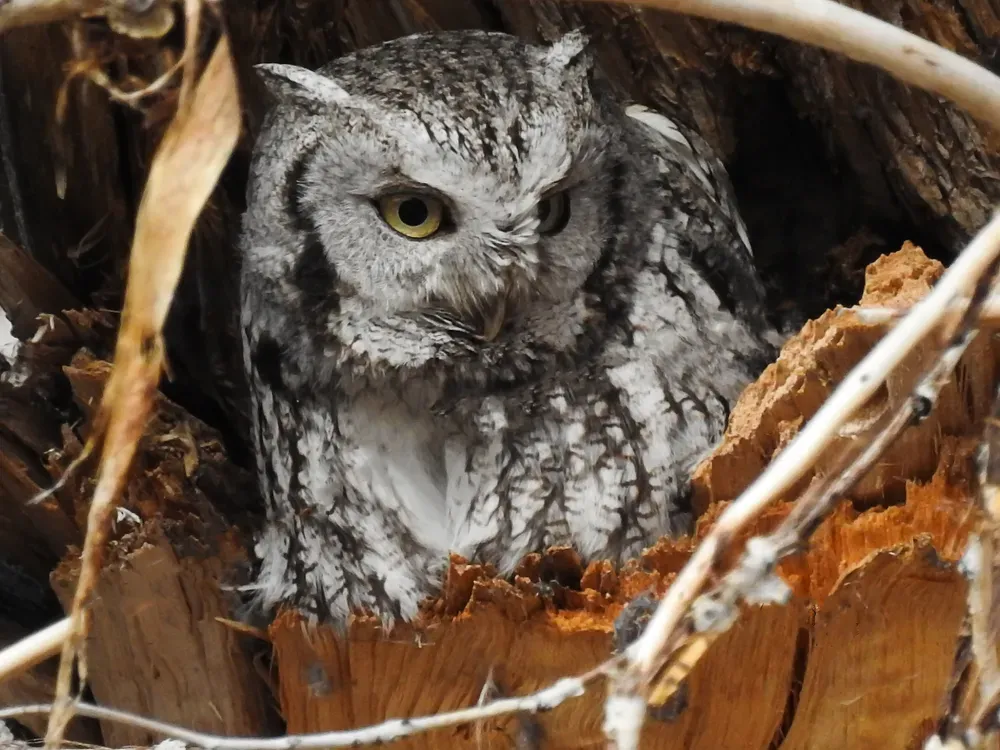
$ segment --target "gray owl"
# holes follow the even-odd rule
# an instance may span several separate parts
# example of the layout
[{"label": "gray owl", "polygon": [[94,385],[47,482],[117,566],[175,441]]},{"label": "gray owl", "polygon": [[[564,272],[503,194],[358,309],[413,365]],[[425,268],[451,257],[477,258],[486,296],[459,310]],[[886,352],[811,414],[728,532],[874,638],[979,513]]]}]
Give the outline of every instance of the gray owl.
[{"label": "gray owl", "polygon": [[242,329],[252,401],[256,460],[269,520],[256,549],[262,563],[257,587],[262,605],[291,604],[339,625],[357,608],[375,613],[386,623],[414,618],[422,601],[438,589],[452,551],[509,573],[526,553],[569,544],[585,559],[629,559],[662,535],[688,531],[690,471],[722,435],[731,403],[771,356],[762,290],[724,172],[701,140],[658,113],[624,103],[595,67],[585,38],[574,31],[551,46],[533,46],[506,34],[466,31],[415,35],[358,51],[314,72],[288,65],[257,66],[275,100],[255,146],[242,239]]}]

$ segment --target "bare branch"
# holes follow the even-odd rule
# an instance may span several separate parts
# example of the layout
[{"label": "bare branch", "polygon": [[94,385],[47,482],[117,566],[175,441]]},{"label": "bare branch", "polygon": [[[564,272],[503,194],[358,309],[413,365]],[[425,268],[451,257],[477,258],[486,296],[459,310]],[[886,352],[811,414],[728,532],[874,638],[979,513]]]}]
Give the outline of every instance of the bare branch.
[{"label": "bare branch", "polygon": [[7,647],[0,651],[0,682],[15,676],[59,652],[70,631],[70,618],[65,618]]},{"label": "bare branch", "polygon": [[905,82],[932,92],[950,100],[984,122],[996,125],[1000,123],[1000,79],[985,68],[932,42],[862,12],[829,0],[797,0],[793,2],[776,2],[772,0],[628,0],[629,4],[646,6],[741,25],[840,53],[856,61],[875,65]]},{"label": "bare branch", "polygon": [[702,589],[718,555],[733,537],[810,469],[857,409],[872,396],[894,368],[944,320],[952,306],[970,298],[978,283],[1000,256],[1000,217],[995,216],[944,274],[933,290],[891,331],[872,350],[846,377],[811,420],[753,483],[723,512],[713,530],[703,541],[670,588],[643,634],[626,652],[628,659],[644,676],[646,681],[651,680],[661,666],[664,652],[675,634],[683,616]]},{"label": "bare branch", "polygon": [[[509,714],[547,711],[572,698],[582,696],[588,684],[604,674],[607,667],[603,665],[580,676],[562,679],[545,689],[527,696],[501,699],[477,707],[406,719],[396,719],[360,729],[288,736],[277,738],[234,738],[202,733],[129,713],[82,702],[73,705],[76,714],[104,721],[114,721],[178,740],[208,750],[295,750],[301,748],[353,747],[389,742],[435,729],[464,724]],[[53,703],[0,708],[0,721],[36,714],[48,714],[54,709]]]},{"label": "bare branch", "polygon": [[954,663],[948,698],[948,708],[936,734],[931,736],[924,745],[925,750],[971,750],[983,747],[986,738],[1000,731],[1000,666],[997,656],[996,565],[997,537],[1000,530],[1000,451],[1000,393],[987,423],[979,457],[979,499],[983,514],[977,532],[971,536],[961,565],[969,582],[966,617]]},{"label": "bare branch", "polygon": [[[978,666],[980,691],[985,703],[991,703],[1000,691],[1000,668],[997,661],[997,646],[995,635],[990,626],[993,603],[995,542],[994,535],[995,529],[988,527],[969,541],[969,552],[964,561],[972,570],[968,596],[968,609],[971,627],[971,642],[973,656]],[[977,724],[989,707],[982,704],[973,722]]]},{"label": "bare branch", "polygon": [[106,5],[105,0],[11,0],[0,5],[0,32],[16,27],[71,19],[85,14],[97,12]]},{"label": "bare branch", "polygon": [[[5,750],[36,750],[38,746],[37,741],[30,741],[16,740],[11,732],[1,720],[0,722],[0,749]],[[127,746],[118,750],[188,750],[184,744],[176,740],[166,740],[149,747]],[[69,742],[64,746],[64,750],[113,750],[102,746]]]},{"label": "bare branch", "polygon": [[[968,326],[978,313],[973,304],[958,322],[951,342],[917,384],[911,397],[893,412],[883,416],[865,439],[859,441],[860,448],[842,456],[839,468],[831,472],[827,480],[817,483],[798,499],[793,510],[772,534],[749,540],[739,563],[710,591],[697,598],[683,618],[678,637],[684,644],[674,647],[673,653],[684,653],[684,659],[671,659],[672,666],[656,681],[649,700],[657,706],[675,692],[716,638],[731,627],[738,619],[738,602],[786,604],[791,590],[774,572],[779,560],[801,550],[820,524],[833,510],[836,504],[871,468],[892,445],[904,429],[926,416],[975,334]],[[612,710],[611,701],[622,701],[627,690],[636,690],[640,674],[632,673],[627,665],[620,674],[622,683],[613,684],[607,711]],[[638,724],[624,733],[635,735],[641,726],[643,715],[638,714]],[[632,746],[619,744],[619,750]]]},{"label": "bare branch", "polygon": [[[902,307],[898,308],[855,306],[846,308],[840,308],[840,313],[856,315],[862,322],[875,325],[880,324],[893,324],[903,317],[910,311],[911,307]],[[979,327],[996,327],[1000,322],[1000,294],[994,294],[985,301],[980,310]],[[957,304],[952,305],[952,312],[961,312],[961,301]]]}]

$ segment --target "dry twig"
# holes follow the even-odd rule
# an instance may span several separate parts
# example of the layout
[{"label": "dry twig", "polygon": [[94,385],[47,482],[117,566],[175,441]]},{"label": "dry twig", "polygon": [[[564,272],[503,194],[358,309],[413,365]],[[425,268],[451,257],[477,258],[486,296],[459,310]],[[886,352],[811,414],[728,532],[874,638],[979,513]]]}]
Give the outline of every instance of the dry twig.
[{"label": "dry twig", "polygon": [[183,100],[154,157],[138,214],[121,327],[114,357],[115,366],[104,393],[92,436],[78,462],[100,448],[102,454],[95,491],[90,506],[80,574],[70,614],[71,628],[62,650],[57,687],[57,696],[46,739],[47,747],[56,747],[73,712],[69,694],[73,665],[78,664],[81,681],[86,681],[86,665],[82,653],[88,629],[88,605],[100,572],[102,555],[111,518],[138,443],[142,435],[165,362],[162,330],[182,269],[190,235],[236,143],[240,129],[240,113],[235,75],[226,36],[221,37],[190,97]]},{"label": "dry twig", "polygon": [[[909,307],[892,308],[888,307],[876,307],[857,306],[841,309],[842,314],[855,314],[862,322],[870,324],[894,324],[908,313],[913,308]],[[980,309],[979,326],[993,328],[1000,322],[1000,294],[993,293],[986,299]],[[960,301],[951,306],[951,312],[960,314],[964,303]]]},{"label": "dry twig", "polygon": [[10,0],[0,6],[0,32],[17,27],[71,19],[90,13],[98,12],[106,4],[105,0]]},{"label": "dry twig", "polygon": [[0,681],[13,677],[59,652],[70,631],[70,618],[64,618],[53,624],[28,636],[0,651]]},{"label": "dry twig", "polygon": [[155,1],[149,4],[127,0],[8,0],[0,5],[0,33],[17,27],[77,19],[81,17],[104,16],[112,29],[135,38],[153,38],[162,37],[172,27],[173,19],[171,0]]},{"label": "dry twig", "polygon": [[997,657],[998,613],[995,595],[997,582],[997,544],[1000,533],[1000,392],[998,392],[991,416],[988,420],[980,453],[979,498],[983,513],[977,532],[971,536],[961,564],[969,580],[964,636],[960,641],[952,678],[947,711],[938,731],[925,744],[925,750],[941,750],[948,747],[957,750],[977,750],[983,747],[986,738],[1000,731],[1000,664]]},{"label": "dry twig", "polygon": [[[626,650],[627,664],[616,683],[612,694],[650,691],[661,679],[662,672],[687,639],[683,628],[693,604],[714,572],[716,564],[737,534],[810,469],[857,410],[871,397],[893,369],[935,329],[947,320],[963,299],[967,311],[973,298],[981,305],[988,288],[981,280],[988,278],[1000,255],[1000,216],[995,216],[947,271],[927,297],[913,307],[910,313],[852,370],[803,429],[757,478],[723,513],[669,589],[643,634]],[[752,567],[758,568],[743,585],[752,598],[766,597],[763,589],[750,590],[752,581],[774,583],[773,569],[779,549],[759,544],[748,547],[742,567],[748,573]],[[965,312],[961,319],[967,327],[974,324],[974,313]],[[797,507],[793,516],[799,517],[814,510],[808,503],[804,508]],[[957,353],[954,344],[944,352],[949,359]],[[777,592],[772,586],[770,598]],[[964,333],[957,325],[952,329]],[[816,526],[807,527],[810,534]]]},{"label": "dry twig", "polygon": [[[105,721],[114,721],[176,739],[191,745],[212,750],[295,750],[301,748],[355,747],[394,741],[412,735],[446,727],[465,724],[512,713],[535,713],[549,710],[569,699],[583,695],[587,685],[606,673],[603,665],[577,677],[561,679],[549,687],[527,696],[499,699],[477,707],[406,719],[393,719],[377,725],[351,730],[289,736],[277,738],[232,738],[198,732],[126,712],[78,702],[77,714]],[[0,709],[0,721],[36,714],[45,714],[54,710],[54,704],[40,704]]]}]

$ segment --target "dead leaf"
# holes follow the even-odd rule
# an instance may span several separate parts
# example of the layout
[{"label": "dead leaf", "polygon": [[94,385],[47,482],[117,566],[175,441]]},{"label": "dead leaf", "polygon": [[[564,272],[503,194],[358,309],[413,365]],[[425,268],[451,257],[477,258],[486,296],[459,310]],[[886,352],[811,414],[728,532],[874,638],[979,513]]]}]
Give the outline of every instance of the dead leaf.
[{"label": "dead leaf", "polygon": [[181,273],[192,230],[236,144],[240,130],[240,111],[236,78],[227,38],[222,36],[203,73],[181,104],[155,155],[138,212],[122,320],[114,358],[115,366],[103,395],[92,435],[79,461],[100,447],[101,462],[90,510],[79,579],[71,611],[72,629],[62,651],[56,699],[46,738],[46,748],[58,747],[73,710],[69,697],[73,663],[78,661],[81,684],[87,679],[83,649],[88,630],[88,606],[101,569],[101,559],[116,500],[122,489],[138,442],[146,426],[165,361],[162,330]]}]

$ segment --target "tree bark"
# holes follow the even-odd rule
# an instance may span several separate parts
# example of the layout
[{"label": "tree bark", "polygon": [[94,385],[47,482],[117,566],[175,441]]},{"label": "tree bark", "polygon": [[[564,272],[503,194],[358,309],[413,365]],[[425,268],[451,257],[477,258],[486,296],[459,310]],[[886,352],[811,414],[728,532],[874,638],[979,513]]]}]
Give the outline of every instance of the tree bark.
[{"label": "tree bark", "polygon": [[[647,590],[662,593],[717,515],[791,437],[885,329],[827,309],[841,304],[906,305],[923,295],[942,270],[911,245],[869,267],[878,256],[912,240],[944,262],[985,222],[997,197],[997,136],[948,104],[834,55],[732,26],[618,5],[534,0],[385,0],[282,3],[262,0],[225,8],[247,106],[245,136],[199,225],[167,330],[173,380],[166,381],[122,504],[95,606],[89,666],[91,693],[100,702],[212,732],[242,735],[355,727],[389,718],[473,705],[491,675],[501,693],[522,693],[595,665],[611,652],[616,619],[628,601]],[[554,550],[528,559],[511,581],[456,558],[441,596],[415,622],[381,638],[371,621],[359,617],[345,639],[288,611],[269,623],[248,612],[236,589],[252,580],[252,540],[262,518],[248,448],[235,321],[238,259],[235,247],[251,144],[263,106],[249,66],[275,60],[313,66],[367,44],[430,28],[504,29],[533,40],[551,40],[577,26],[593,36],[600,64],[631,97],[696,126],[729,167],[777,320],[801,331],[734,409],[727,438],[695,474],[695,502],[702,519],[694,539],[665,540],[619,571],[605,562],[582,567],[571,550]],[[177,58],[176,39],[122,42],[98,22],[14,29],[0,46],[0,217],[0,304],[22,344],[17,362],[0,366],[0,647],[57,618],[71,599],[94,467],[90,466],[41,504],[28,503],[78,456],[107,375],[134,218],[148,163],[174,100],[156,96],[137,113],[80,78],[69,84],[63,120],[56,107],[71,59],[148,74]],[[940,713],[966,593],[955,565],[968,534],[974,449],[1000,367],[997,347],[985,335],[974,343],[932,417],[911,430],[820,529],[808,553],[781,566],[796,595],[791,607],[752,609],[694,671],[680,717],[647,725],[643,747],[918,747]],[[1000,7],[985,0],[869,0],[857,6],[990,66],[1000,40]],[[531,734],[545,747],[581,747],[599,741],[601,688],[527,725],[515,718],[406,740],[410,746],[503,746]],[[114,745],[153,743],[157,738],[123,727],[78,720],[70,739]],[[50,663],[0,687],[0,703],[32,702],[52,691]],[[916,356],[865,409],[869,417],[905,398],[923,354]],[[793,492],[759,522],[758,531],[774,527],[795,500]],[[17,732],[41,734],[45,722],[29,721]]]}]

